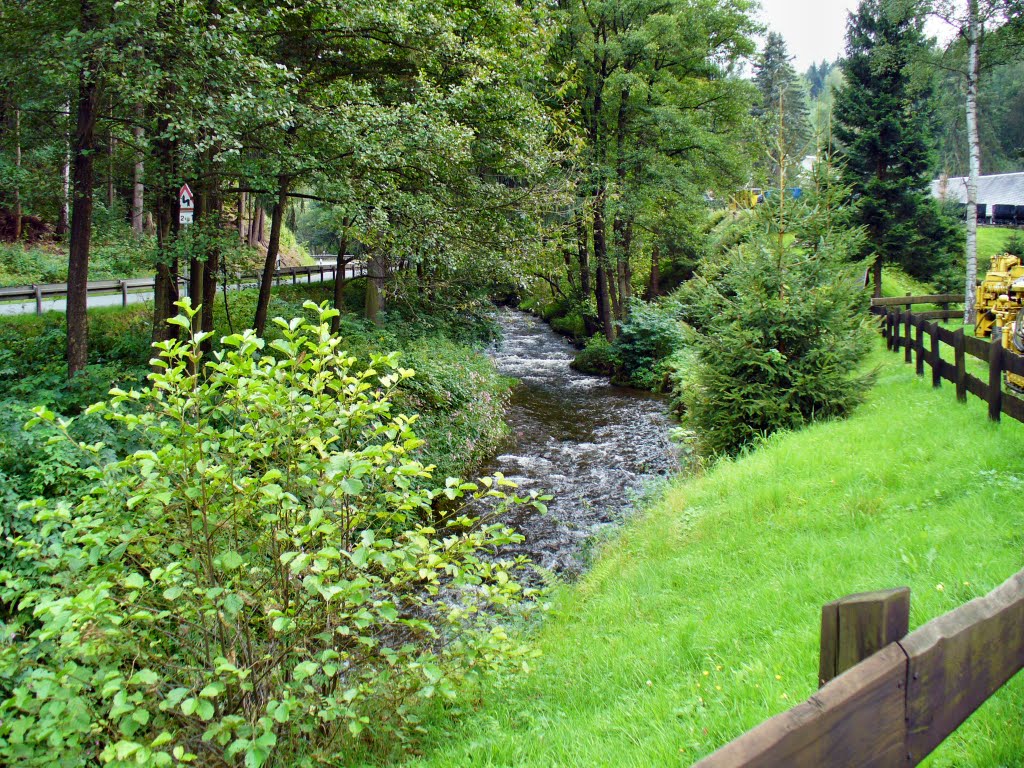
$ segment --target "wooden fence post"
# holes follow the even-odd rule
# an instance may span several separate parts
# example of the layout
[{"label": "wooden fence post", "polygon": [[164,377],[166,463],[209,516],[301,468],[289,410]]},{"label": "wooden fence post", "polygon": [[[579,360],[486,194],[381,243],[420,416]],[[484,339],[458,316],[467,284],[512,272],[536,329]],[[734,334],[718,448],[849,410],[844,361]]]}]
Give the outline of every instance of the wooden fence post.
[{"label": "wooden fence post", "polygon": [[888,645],[901,639],[908,633],[909,625],[910,589],[903,588],[852,595],[824,605],[822,611],[819,680],[821,686]]},{"label": "wooden fence post", "polygon": [[992,337],[989,348],[989,385],[988,390],[989,418],[994,421],[1000,421],[1002,394],[1002,336],[1001,329],[993,328]]},{"label": "wooden fence post", "polygon": [[883,326],[884,330],[884,336],[886,343],[886,348],[889,352],[893,349],[892,322],[892,310],[886,307]]},{"label": "wooden fence post", "polygon": [[917,326],[916,331],[915,350],[916,354],[915,361],[916,362],[915,371],[918,376],[923,376],[924,370],[924,331],[925,321],[921,320]]},{"label": "wooden fence post", "polygon": [[942,364],[940,352],[939,325],[938,321],[930,324],[929,330],[931,339],[930,359],[930,363],[932,370],[932,386],[938,389],[941,385],[942,375]]},{"label": "wooden fence post", "polygon": [[910,364],[912,361],[913,344],[912,333],[912,312],[908,307],[905,317],[905,363]]},{"label": "wooden fence post", "polygon": [[127,281],[121,280],[119,283],[121,293],[122,301],[122,306],[127,308],[128,302],[128,292]]},{"label": "wooden fence post", "polygon": [[42,297],[41,286],[37,284],[33,284],[36,308],[36,314],[41,316],[42,312]]},{"label": "wooden fence post", "polygon": [[966,380],[965,359],[965,346],[964,331],[962,327],[955,332],[954,340],[955,362],[955,373],[956,395],[958,401],[966,402],[967,396]]}]

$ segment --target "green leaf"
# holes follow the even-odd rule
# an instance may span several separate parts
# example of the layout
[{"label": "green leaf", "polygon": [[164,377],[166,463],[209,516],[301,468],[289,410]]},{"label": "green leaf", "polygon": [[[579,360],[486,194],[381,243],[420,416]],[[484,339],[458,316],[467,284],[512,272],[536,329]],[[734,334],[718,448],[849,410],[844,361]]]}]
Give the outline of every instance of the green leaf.
[{"label": "green leaf", "polygon": [[234,551],[229,551],[221,554],[219,559],[222,568],[226,570],[235,570],[239,568],[243,565],[244,561],[241,555]]},{"label": "green leaf", "polygon": [[300,682],[316,673],[319,667],[315,662],[308,661],[297,664],[293,671],[293,679],[298,682]]},{"label": "green leaf", "polygon": [[135,590],[141,590],[145,585],[145,579],[143,579],[141,573],[132,573],[125,581],[125,587]]},{"label": "green leaf", "polygon": [[214,704],[208,700],[204,699],[199,701],[196,708],[196,712],[203,721],[208,721],[213,718],[215,711]]}]

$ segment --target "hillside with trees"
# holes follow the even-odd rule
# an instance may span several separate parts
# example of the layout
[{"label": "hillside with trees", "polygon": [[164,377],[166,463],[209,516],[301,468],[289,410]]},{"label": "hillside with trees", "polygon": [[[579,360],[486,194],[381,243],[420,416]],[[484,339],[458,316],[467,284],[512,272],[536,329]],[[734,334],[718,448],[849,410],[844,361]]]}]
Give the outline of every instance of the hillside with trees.
[{"label": "hillside with trees", "polygon": [[[849,17],[844,56],[796,73],[785,37],[759,23],[751,0],[598,0],[526,1],[7,0],[0,3],[0,286],[67,282],[62,311],[22,313],[0,294],[0,764],[24,766],[649,765],[695,760],[813,691],[811,638],[823,603],[850,592],[910,583],[923,596],[917,622],[985,592],[1021,564],[1016,540],[1019,424],[986,429],[967,407],[945,406],[882,353],[869,294],[974,289],[974,249],[1024,251],[1007,230],[977,228],[931,198],[927,183],[941,172],[1015,169],[1021,150],[1021,34],[1018,2],[924,4],[863,0]],[[1007,761],[1021,745],[1001,732],[1022,701],[1019,681],[939,750],[936,766]],[[541,466],[576,493],[569,462],[588,465],[630,503],[582,523],[528,473]],[[90,306],[89,281],[152,278],[152,296],[134,305]],[[512,371],[496,364],[510,314],[529,327]],[[509,477],[497,466],[522,436],[525,413],[539,447]],[[572,554],[555,557],[525,533],[533,522],[562,534]],[[924,34],[928,12],[961,24],[945,51]],[[635,486],[626,484],[622,449],[652,434]],[[281,283],[278,266],[314,263],[313,253],[336,271]],[[612,496],[579,494],[570,501],[588,514]],[[559,391],[545,375],[571,366],[573,378]]]}]

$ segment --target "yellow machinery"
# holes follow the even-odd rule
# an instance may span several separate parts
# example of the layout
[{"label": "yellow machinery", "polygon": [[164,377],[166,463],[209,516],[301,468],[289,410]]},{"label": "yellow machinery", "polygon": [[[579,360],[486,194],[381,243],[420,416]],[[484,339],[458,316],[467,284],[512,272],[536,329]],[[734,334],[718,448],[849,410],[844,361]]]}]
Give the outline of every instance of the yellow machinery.
[{"label": "yellow machinery", "polygon": [[[1003,347],[1019,354],[1024,353],[1024,265],[1019,257],[1008,254],[992,256],[991,267],[977,289],[975,335],[979,337],[988,337],[994,332],[1001,334]],[[1007,373],[1007,384],[1016,391],[1024,391],[1024,377]]]},{"label": "yellow machinery", "polygon": [[751,187],[747,187],[737,192],[732,198],[730,206],[733,210],[755,208],[763,194],[761,188]]}]

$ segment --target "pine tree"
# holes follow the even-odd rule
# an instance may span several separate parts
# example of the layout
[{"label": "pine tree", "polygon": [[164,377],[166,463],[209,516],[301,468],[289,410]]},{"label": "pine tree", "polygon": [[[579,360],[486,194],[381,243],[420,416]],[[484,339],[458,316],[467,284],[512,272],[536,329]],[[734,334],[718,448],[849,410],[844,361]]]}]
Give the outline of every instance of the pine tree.
[{"label": "pine tree", "polygon": [[764,124],[765,134],[772,137],[767,166],[769,184],[778,184],[780,165],[784,162],[788,177],[794,172],[803,158],[808,143],[810,126],[805,94],[790,60],[784,39],[780,33],[770,32],[764,49],[755,66],[754,81],[761,95],[760,108],[755,111]]},{"label": "pine tree", "polygon": [[846,82],[836,95],[834,135],[846,157],[845,179],[858,199],[858,219],[867,232],[867,256],[874,256],[875,294],[880,295],[882,262],[896,262],[917,277],[928,279],[949,262],[956,249],[955,231],[927,192],[931,166],[932,80],[914,75],[913,64],[925,52],[924,19],[906,3],[899,0],[863,0],[848,22],[846,57],[841,65]]}]

